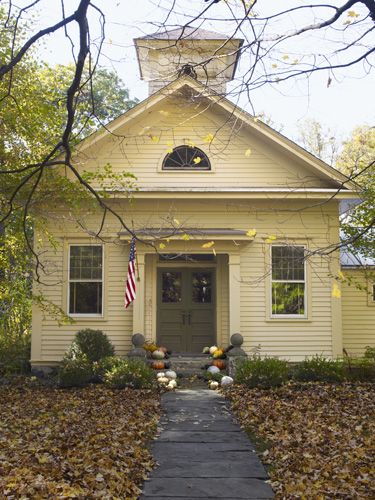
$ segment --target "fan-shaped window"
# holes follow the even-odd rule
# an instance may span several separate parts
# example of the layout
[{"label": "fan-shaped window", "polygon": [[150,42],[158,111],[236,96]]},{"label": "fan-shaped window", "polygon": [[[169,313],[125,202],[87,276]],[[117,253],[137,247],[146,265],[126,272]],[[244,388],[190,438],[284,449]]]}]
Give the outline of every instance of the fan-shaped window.
[{"label": "fan-shaped window", "polygon": [[173,152],[169,153],[165,158],[163,162],[162,170],[210,170],[211,166],[208,158],[206,154],[201,150],[199,148],[182,145],[177,147],[173,149]]}]

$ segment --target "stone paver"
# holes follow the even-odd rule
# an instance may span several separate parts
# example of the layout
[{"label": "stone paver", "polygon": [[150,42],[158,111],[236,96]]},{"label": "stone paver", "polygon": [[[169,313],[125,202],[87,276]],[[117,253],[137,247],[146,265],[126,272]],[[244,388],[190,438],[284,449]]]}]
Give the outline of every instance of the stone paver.
[{"label": "stone paver", "polygon": [[162,395],[162,404],[165,414],[161,421],[161,433],[152,446],[152,453],[159,465],[151,474],[150,478],[145,482],[140,500],[178,500],[219,499],[231,500],[240,499],[270,499],[274,497],[271,487],[266,483],[267,473],[259,460],[251,443],[232,416],[223,397],[218,393],[204,389],[180,390]]}]

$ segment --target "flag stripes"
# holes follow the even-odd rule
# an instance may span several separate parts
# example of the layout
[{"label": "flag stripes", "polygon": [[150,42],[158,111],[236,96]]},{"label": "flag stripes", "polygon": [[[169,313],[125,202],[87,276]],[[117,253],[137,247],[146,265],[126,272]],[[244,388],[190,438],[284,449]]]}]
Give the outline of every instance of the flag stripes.
[{"label": "flag stripes", "polygon": [[125,292],[125,309],[135,300],[136,296],[136,288],[135,269],[136,249],[136,245],[135,238],[132,238],[130,246],[129,260],[128,265],[128,272],[126,285]]}]

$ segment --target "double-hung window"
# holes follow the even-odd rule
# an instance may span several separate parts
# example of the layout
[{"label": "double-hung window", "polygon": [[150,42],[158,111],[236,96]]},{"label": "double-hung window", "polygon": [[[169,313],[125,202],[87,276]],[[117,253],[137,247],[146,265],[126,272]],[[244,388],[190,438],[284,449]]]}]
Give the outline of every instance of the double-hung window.
[{"label": "double-hung window", "polygon": [[306,317],[306,283],[305,260],[305,252],[303,246],[283,246],[275,245],[271,247],[272,257],[272,294],[271,313],[272,317]]},{"label": "double-hung window", "polygon": [[103,249],[102,245],[70,245],[69,250],[69,283],[68,294],[69,314],[74,315],[84,315],[101,316],[103,309]]}]

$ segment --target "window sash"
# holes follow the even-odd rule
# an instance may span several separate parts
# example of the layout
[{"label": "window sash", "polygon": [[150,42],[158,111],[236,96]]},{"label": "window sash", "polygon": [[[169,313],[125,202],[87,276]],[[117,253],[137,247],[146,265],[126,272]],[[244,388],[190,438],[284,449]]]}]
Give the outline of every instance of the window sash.
[{"label": "window sash", "polygon": [[[296,245],[292,247],[287,245],[273,245],[271,248],[271,274],[270,272],[271,284],[270,296],[271,317],[288,318],[306,318],[307,314],[306,277],[306,263],[303,259],[303,266],[300,265],[298,253],[305,248],[303,245]],[[291,258],[288,258],[287,251],[283,252],[284,247],[286,249],[293,249],[291,252]],[[277,257],[281,258],[281,265],[277,268]],[[284,311],[280,310],[280,306],[284,303]],[[285,278],[282,277],[283,271],[285,271]],[[287,279],[290,275],[295,279]],[[274,253],[274,249],[277,249],[277,253]]]},{"label": "window sash", "polygon": [[[74,316],[90,316],[101,317],[103,313],[104,286],[103,285],[104,279],[103,275],[104,249],[103,245],[69,244],[68,267],[68,271],[67,304],[68,314]],[[82,296],[81,301],[76,292],[86,290],[89,298],[94,301],[92,304],[87,302],[87,297]],[[101,252],[96,253],[84,252],[83,247],[87,249],[100,248]],[[80,263],[90,264],[81,268]],[[96,288],[92,285],[98,284]],[[80,247],[81,251],[76,252]],[[72,266],[72,260],[75,265]],[[90,311],[91,304],[93,306]],[[80,309],[79,313],[76,309]]]}]

